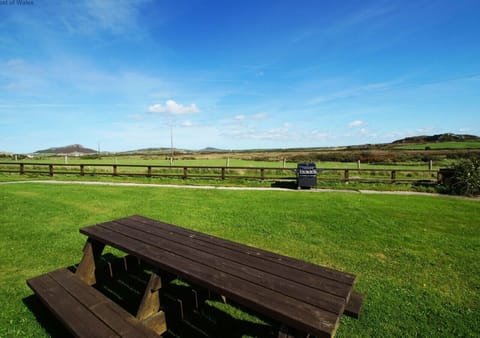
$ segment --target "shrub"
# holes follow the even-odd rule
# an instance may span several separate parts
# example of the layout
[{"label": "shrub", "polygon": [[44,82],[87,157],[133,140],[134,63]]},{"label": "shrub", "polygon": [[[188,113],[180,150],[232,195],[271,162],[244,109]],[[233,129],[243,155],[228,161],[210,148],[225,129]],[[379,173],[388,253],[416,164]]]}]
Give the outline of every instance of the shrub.
[{"label": "shrub", "polygon": [[454,173],[448,183],[447,189],[449,193],[460,195],[480,195],[480,158],[472,158],[460,161],[452,167]]}]

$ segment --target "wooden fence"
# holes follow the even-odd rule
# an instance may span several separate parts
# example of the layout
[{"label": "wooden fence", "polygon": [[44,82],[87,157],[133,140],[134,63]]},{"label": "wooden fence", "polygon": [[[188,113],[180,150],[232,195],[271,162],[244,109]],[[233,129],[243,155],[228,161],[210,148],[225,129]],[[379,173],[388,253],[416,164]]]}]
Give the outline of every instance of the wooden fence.
[{"label": "wooden fence", "polygon": [[[69,175],[92,176],[100,175],[117,176],[169,177],[185,179],[192,178],[222,179],[220,180],[233,179],[276,180],[296,180],[295,170],[291,168],[271,167],[244,167],[210,166],[179,166],[157,165],[113,164],[61,164],[14,162],[0,162],[0,172],[6,173],[50,175]],[[437,170],[403,169],[363,169],[341,168],[317,168],[318,172],[317,181],[392,183],[414,183],[435,184],[441,182],[442,174]]]}]

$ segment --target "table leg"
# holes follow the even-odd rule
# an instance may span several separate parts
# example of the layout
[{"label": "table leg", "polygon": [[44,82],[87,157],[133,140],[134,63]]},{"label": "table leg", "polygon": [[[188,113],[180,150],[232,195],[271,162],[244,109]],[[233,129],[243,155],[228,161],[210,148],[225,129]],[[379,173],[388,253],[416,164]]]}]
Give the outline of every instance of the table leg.
[{"label": "table leg", "polygon": [[84,253],[81,261],[75,273],[80,279],[89,285],[92,285],[96,283],[96,279],[95,274],[96,264],[98,261],[105,246],[105,244],[97,241],[91,238],[88,238],[83,251]]},{"label": "table leg", "polygon": [[162,281],[158,270],[154,269],[148,283],[137,313],[136,317],[143,322],[146,326],[160,334],[166,331],[166,322],[164,312],[160,310],[160,295],[159,291],[162,287]]}]

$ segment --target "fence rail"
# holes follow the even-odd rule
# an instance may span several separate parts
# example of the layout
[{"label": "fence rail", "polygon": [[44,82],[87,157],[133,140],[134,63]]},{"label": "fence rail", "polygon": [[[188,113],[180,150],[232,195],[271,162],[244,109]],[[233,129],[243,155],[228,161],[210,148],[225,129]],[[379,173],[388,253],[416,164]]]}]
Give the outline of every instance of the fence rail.
[{"label": "fence rail", "polygon": [[[279,180],[296,180],[295,170],[291,168],[275,167],[252,167],[218,166],[180,166],[158,165],[116,164],[65,164],[13,162],[0,162],[0,172],[7,173],[16,173],[22,175],[28,174],[53,175],[69,175],[92,176],[100,175],[117,176],[171,177],[186,179],[190,178],[229,179]],[[317,176],[318,181],[402,183],[421,183],[432,184],[439,183],[442,178],[439,170],[405,169],[370,169],[334,168],[317,168],[319,172]]]}]

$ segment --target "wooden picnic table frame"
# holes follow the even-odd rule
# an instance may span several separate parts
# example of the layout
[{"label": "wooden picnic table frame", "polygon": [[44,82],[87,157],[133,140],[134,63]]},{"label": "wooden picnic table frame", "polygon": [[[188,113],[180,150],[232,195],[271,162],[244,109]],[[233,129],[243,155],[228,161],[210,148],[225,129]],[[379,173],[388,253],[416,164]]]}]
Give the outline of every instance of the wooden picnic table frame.
[{"label": "wooden picnic table frame", "polygon": [[95,271],[105,245],[116,248],[151,265],[154,269],[137,312],[137,318],[147,326],[160,334],[166,329],[165,316],[160,309],[160,290],[162,286],[161,275],[165,272],[179,277],[187,282],[217,293],[272,319],[283,324],[283,329],[279,332],[279,336],[288,336],[289,329],[319,337],[334,337],[342,313],[358,316],[363,297],[353,291],[355,276],[353,275],[219,238],[140,216],[128,217],[80,229],[80,232],[88,237],[83,257],[75,274],[88,285],[96,284]]}]

